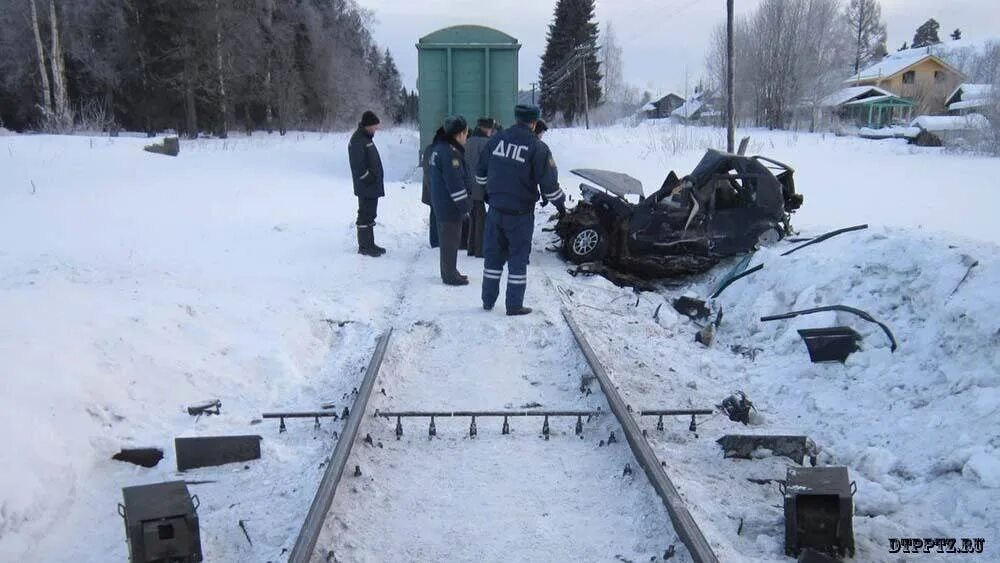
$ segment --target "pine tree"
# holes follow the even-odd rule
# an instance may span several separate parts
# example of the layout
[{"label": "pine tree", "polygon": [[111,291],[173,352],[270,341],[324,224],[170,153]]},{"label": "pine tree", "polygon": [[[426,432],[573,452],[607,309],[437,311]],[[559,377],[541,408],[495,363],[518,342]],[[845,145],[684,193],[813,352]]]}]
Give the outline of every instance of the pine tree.
[{"label": "pine tree", "polygon": [[938,34],[938,30],[940,25],[935,19],[931,18],[917,29],[913,41],[912,48],[920,48],[941,43]]},{"label": "pine tree", "polygon": [[903,51],[909,49],[908,43],[905,40],[904,42],[900,48],[899,47],[898,51]]},{"label": "pine tree", "polygon": [[398,69],[390,52],[387,49],[384,58],[378,74],[378,84],[383,100],[383,105],[394,123],[400,123],[402,120],[402,110],[403,103],[401,99],[402,88],[400,75]]},{"label": "pine tree", "polygon": [[[602,74],[597,58],[598,26],[594,18],[595,0],[559,0],[556,6],[553,22],[549,27],[546,50],[542,58],[540,73],[541,94],[540,104],[543,113],[548,120],[561,111],[566,122],[571,124],[583,109],[583,99],[581,81],[581,68],[586,66],[586,84],[588,100],[591,107],[596,106],[602,98],[601,83]],[[574,58],[580,48],[587,50],[585,55]]]},{"label": "pine tree", "polygon": [[956,28],[952,33],[950,36],[952,40],[959,40],[962,38],[962,34],[960,29]]}]

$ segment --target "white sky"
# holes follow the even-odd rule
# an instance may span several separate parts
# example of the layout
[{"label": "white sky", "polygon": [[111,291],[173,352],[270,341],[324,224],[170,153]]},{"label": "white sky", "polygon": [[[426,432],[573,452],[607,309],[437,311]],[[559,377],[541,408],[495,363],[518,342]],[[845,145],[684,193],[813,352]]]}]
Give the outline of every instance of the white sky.
[{"label": "white sky", "polygon": [[[685,74],[692,89],[704,72],[704,56],[712,29],[725,18],[725,0],[597,0],[597,17],[602,29],[609,20],[613,25],[623,50],[626,80],[638,87],[660,93],[671,90],[684,95]],[[530,90],[530,83],[536,81],[547,30],[557,0],[359,0],[360,4],[372,10],[377,18],[374,33],[379,44],[391,50],[403,75],[403,83],[408,88],[415,87],[417,70],[415,42],[421,37],[443,27],[462,24],[477,24],[496,28],[517,38],[522,44],[520,55],[520,88]],[[883,18],[888,27],[890,51],[894,51],[905,41],[910,42],[916,27],[933,16],[941,25],[940,35],[943,40],[956,27],[961,28],[965,39],[1000,36],[1000,0],[882,0]],[[752,10],[762,0],[735,0],[738,15]]]}]

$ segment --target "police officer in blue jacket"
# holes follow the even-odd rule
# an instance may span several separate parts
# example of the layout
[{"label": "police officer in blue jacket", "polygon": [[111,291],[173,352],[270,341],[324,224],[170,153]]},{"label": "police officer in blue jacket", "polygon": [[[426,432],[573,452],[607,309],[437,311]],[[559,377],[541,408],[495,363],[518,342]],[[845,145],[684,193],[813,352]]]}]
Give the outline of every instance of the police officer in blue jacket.
[{"label": "police officer in blue jacket", "polygon": [[557,168],[548,147],[539,141],[533,131],[540,114],[539,107],[531,105],[518,105],[515,109],[516,124],[494,136],[484,148],[479,162],[476,180],[485,186],[488,209],[485,230],[482,299],[484,309],[491,310],[498,298],[504,263],[508,265],[506,297],[506,313],[511,316],[529,314],[531,309],[523,305],[534,224],[534,207],[540,196],[547,202],[553,203],[561,215],[565,213],[565,197],[558,183]]},{"label": "police officer in blue jacket", "polygon": [[440,253],[440,271],[443,282],[447,285],[469,285],[469,279],[457,271],[457,256],[461,241],[463,220],[469,215],[471,208],[471,200],[465,186],[466,174],[464,148],[468,135],[468,124],[462,116],[455,116],[446,119],[435,135],[429,163],[430,167],[430,188],[431,202],[437,224]]}]

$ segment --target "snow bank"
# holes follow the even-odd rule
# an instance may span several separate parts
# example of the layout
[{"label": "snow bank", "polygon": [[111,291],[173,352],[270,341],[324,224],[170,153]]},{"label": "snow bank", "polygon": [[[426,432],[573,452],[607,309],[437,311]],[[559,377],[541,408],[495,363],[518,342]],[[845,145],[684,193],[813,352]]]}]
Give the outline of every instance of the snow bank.
[{"label": "snow bank", "polygon": [[[725,313],[711,349],[693,342],[698,326],[672,313],[671,301],[682,294],[707,297],[730,266],[724,265],[702,280],[657,294],[636,294],[592,278],[586,286],[563,274],[559,282],[570,286],[597,352],[608,367],[626,401],[636,407],[685,408],[716,404],[734,390],[744,390],[760,414],[749,428],[717,416],[700,421],[698,434],[682,433],[687,421],[672,421],[664,432],[654,432],[651,421],[644,421],[657,452],[722,561],[783,561],[780,495],[775,487],[749,484],[748,479],[783,479],[790,460],[765,456],[751,461],[723,460],[715,439],[729,433],[806,434],[820,447],[819,463],[846,465],[857,484],[855,527],[860,562],[895,562],[888,550],[888,537],[997,537],[1000,531],[998,475],[1000,452],[1000,283],[1000,246],[951,235],[925,233],[918,230],[879,227],[840,236],[781,258],[792,242],[757,252],[750,266],[763,263],[764,269],[731,285],[715,303]],[[812,364],[797,329],[849,325],[863,336],[862,348],[843,364]],[[830,312],[764,324],[759,317],[829,304],[844,304],[863,309],[892,328],[900,347],[892,354],[887,337],[877,326],[852,315]],[[995,560],[999,550],[987,543],[988,559]],[[614,339],[595,337],[613,333]],[[735,534],[742,520],[743,534]]]},{"label": "snow bank", "polygon": [[[999,505],[1000,449],[1000,304],[1000,247],[955,237],[927,235],[907,230],[877,228],[836,238],[783,258],[777,254],[787,246],[757,253],[752,263],[765,263],[764,270],[734,284],[717,301],[726,310],[724,326],[717,335],[716,349],[759,349],[755,362],[739,369],[747,378],[744,388],[770,407],[767,415],[787,422],[815,439],[831,463],[845,464],[862,477],[857,498],[861,513],[887,515],[899,534],[934,535],[949,529],[952,535],[990,538],[1000,534],[1000,519],[995,515],[973,520],[969,516]],[[863,335],[862,351],[852,355],[844,366],[812,364],[796,329],[848,325]],[[831,304],[844,304],[863,309],[891,327],[900,345],[894,354],[880,328],[848,314],[827,313],[762,324],[760,316]],[[941,464],[963,450],[974,453],[942,472]],[[857,529],[873,543],[885,543],[862,522]]]}]

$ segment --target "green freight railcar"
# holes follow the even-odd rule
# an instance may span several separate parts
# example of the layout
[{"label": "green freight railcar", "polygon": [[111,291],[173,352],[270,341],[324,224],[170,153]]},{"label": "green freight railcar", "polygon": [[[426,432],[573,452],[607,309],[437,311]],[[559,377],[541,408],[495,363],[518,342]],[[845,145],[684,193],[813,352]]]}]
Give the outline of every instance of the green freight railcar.
[{"label": "green freight railcar", "polygon": [[436,130],[447,115],[463,115],[471,126],[478,117],[489,116],[500,120],[505,127],[513,123],[518,84],[518,54],[521,46],[515,38],[492,28],[473,25],[461,25],[442,29],[429,34],[420,39],[416,46],[418,51],[418,68],[419,114],[421,151],[430,143]]}]

